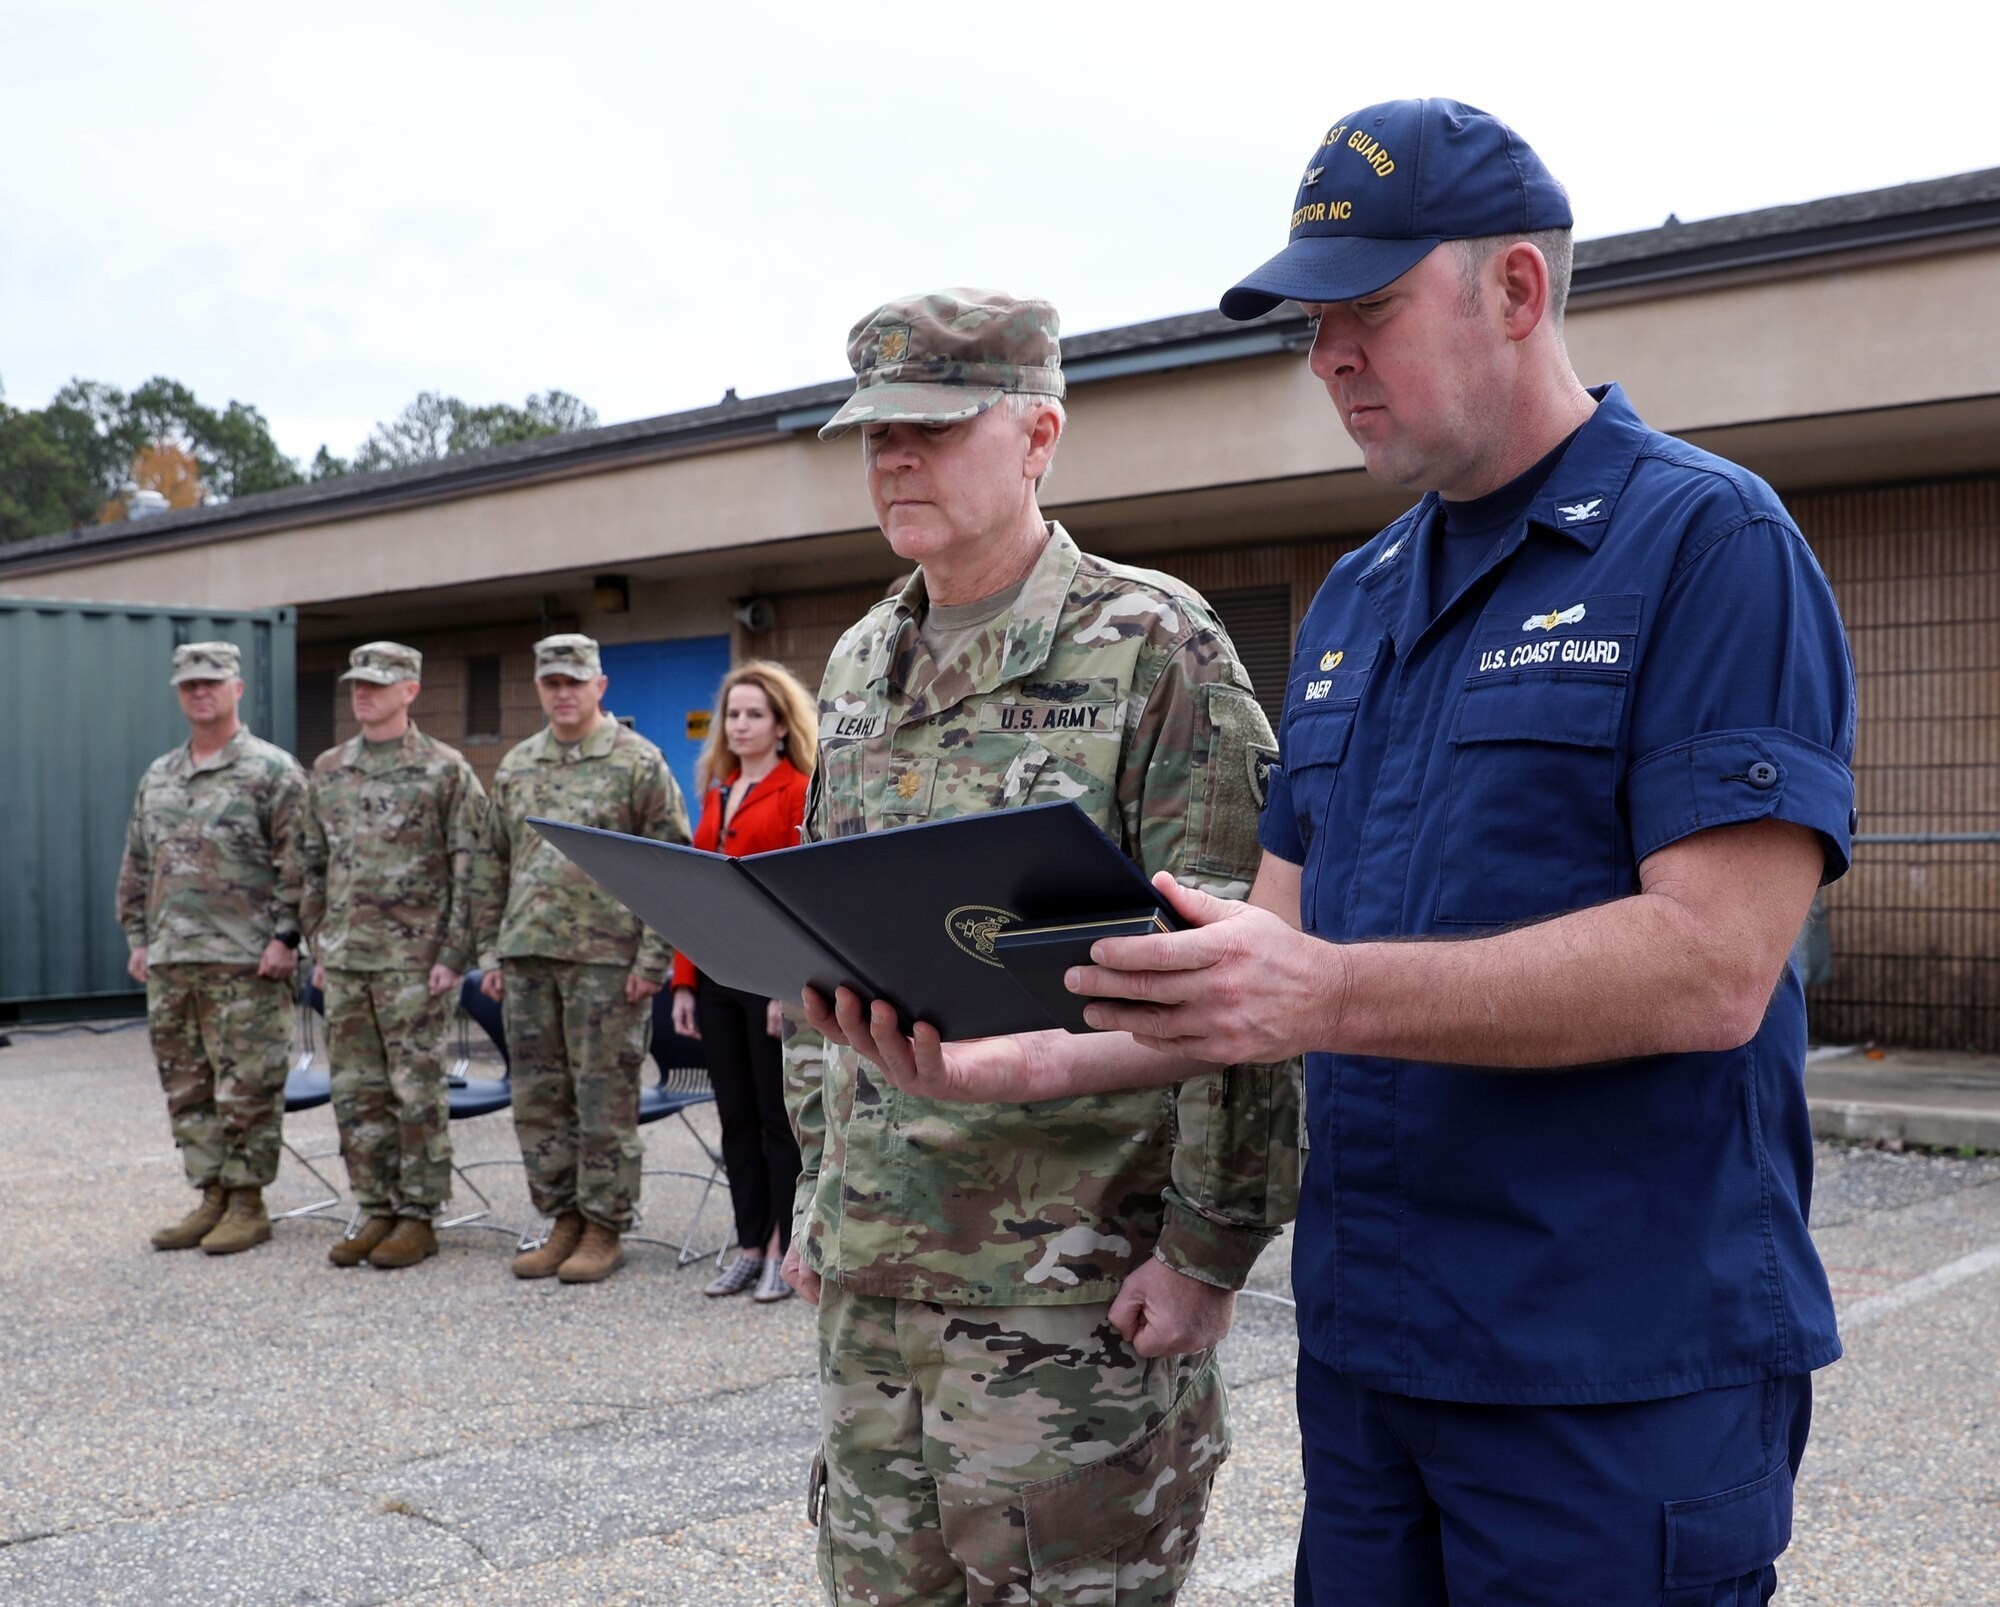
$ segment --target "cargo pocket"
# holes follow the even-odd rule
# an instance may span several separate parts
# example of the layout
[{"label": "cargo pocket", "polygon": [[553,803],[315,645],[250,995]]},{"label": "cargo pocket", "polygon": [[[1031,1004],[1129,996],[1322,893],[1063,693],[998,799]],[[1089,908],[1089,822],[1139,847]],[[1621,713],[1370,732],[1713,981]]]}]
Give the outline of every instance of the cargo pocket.
[{"label": "cargo pocket", "polygon": [[1074,758],[1047,749],[1038,742],[1030,742],[1006,770],[1004,796],[996,801],[995,808],[1058,802],[1072,802],[1101,825],[1114,824],[1117,818],[1115,774],[1098,774]]},{"label": "cargo pocket", "polygon": [[1454,726],[1436,909],[1437,922],[1490,928],[1526,922],[1610,900],[1633,890],[1618,799],[1621,779],[1618,743],[1627,684],[1622,676],[1567,674],[1484,682],[1467,688]]},{"label": "cargo pocket", "polygon": [[[1116,1454],[1022,1489],[1028,1556],[1037,1600],[1058,1604],[1089,1602],[1107,1604],[1138,1598],[1140,1588],[1151,1598],[1168,1599],[1175,1574],[1189,1564],[1213,1477],[1228,1454],[1226,1398],[1218,1368],[1212,1358],[1157,1425]],[[1126,1567],[1132,1567],[1135,1585],[1131,1596],[1121,1593],[1119,1576]]]},{"label": "cargo pocket", "polygon": [[[1789,1466],[1782,1464],[1757,1481],[1717,1495],[1665,1503],[1665,1601],[1668,1607],[1708,1607],[1713,1602],[1739,1599],[1715,1595],[1715,1587],[1740,1581],[1751,1588],[1790,1543],[1793,1508],[1793,1480]],[[1740,1598],[1747,1601],[1759,1599],[1754,1593]]]}]

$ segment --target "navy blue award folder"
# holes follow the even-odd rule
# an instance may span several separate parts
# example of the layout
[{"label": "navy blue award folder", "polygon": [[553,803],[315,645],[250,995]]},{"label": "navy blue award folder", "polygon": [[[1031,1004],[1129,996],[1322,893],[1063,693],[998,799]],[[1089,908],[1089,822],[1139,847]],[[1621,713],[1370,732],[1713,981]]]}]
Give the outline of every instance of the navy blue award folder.
[{"label": "navy blue award folder", "polygon": [[539,818],[530,821],[543,836],[715,982],[792,1003],[808,984],[828,998],[840,984],[895,1005],[906,1029],[923,1019],[949,1040],[1062,1027],[1083,1032],[1083,1000],[1061,987],[1065,967],[1084,962],[1093,938],[1139,930],[1174,930],[1183,925],[1131,860],[1073,803],[1059,802],[878,831],[740,858]]}]

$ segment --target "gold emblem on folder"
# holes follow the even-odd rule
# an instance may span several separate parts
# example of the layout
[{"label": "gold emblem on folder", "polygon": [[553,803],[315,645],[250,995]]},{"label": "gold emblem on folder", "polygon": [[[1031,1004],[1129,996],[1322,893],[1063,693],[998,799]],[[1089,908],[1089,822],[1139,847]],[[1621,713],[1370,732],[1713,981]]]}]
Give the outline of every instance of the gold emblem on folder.
[{"label": "gold emblem on folder", "polygon": [[953,909],[946,917],[946,931],[954,945],[971,957],[999,968],[1001,964],[994,956],[994,939],[1008,926],[1017,922],[1019,917],[1009,912],[989,906],[967,905]]}]

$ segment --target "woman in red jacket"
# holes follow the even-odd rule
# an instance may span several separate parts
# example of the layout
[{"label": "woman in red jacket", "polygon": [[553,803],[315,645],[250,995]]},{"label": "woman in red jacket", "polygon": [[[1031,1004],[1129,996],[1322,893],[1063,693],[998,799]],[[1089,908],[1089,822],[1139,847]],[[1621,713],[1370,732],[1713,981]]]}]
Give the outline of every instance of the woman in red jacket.
[{"label": "woman in red jacket", "polygon": [[[784,1107],[782,1061],[783,1016],[778,1002],[720,985],[698,974],[684,954],[675,956],[671,1018],[676,1032],[702,1039],[721,1124],[722,1148],[736,1217],[738,1254],[703,1291],[710,1296],[733,1295],[753,1286],[758,1302],[780,1301],[792,1293],[781,1274],[801,1156]],[[718,690],[716,719],[698,762],[697,781],[704,802],[693,846],[735,857],[796,845],[817,745],[814,699],[790,673],[775,663],[753,659],[731,669]]]}]

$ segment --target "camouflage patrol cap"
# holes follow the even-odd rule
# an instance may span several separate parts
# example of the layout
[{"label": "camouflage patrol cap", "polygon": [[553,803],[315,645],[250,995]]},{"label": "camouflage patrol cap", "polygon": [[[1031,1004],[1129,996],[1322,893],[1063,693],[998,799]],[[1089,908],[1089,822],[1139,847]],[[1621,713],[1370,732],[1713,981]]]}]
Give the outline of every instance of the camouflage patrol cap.
[{"label": "camouflage patrol cap", "polygon": [[350,669],[338,679],[364,681],[382,685],[421,680],[422,656],[416,649],[390,641],[375,641],[353,649],[350,654]]},{"label": "camouflage patrol cap", "polygon": [[200,642],[179,645],[173,650],[171,684],[176,685],[193,680],[227,680],[240,678],[240,651],[233,642]]},{"label": "camouflage patrol cap", "polygon": [[1060,369],[1059,318],[1051,303],[988,290],[953,288],[891,301],[858,322],[849,334],[848,357],[857,377],[857,391],[818,432],[826,440],[857,426],[895,422],[950,423],[974,418],[1009,393],[1061,398],[1066,386]]},{"label": "camouflage patrol cap", "polygon": [[578,680],[595,680],[601,673],[599,644],[593,638],[577,633],[562,633],[543,638],[534,645],[536,679],[549,675],[559,675]]}]

